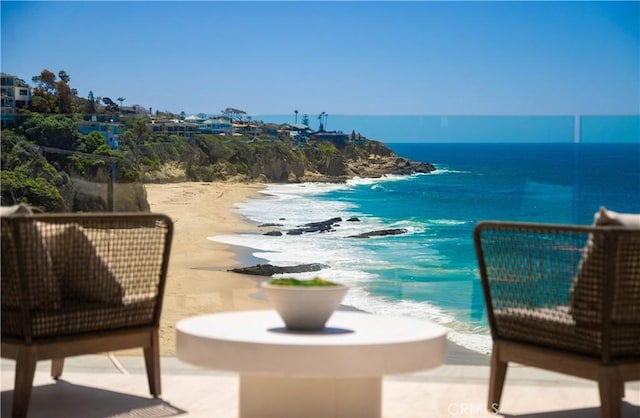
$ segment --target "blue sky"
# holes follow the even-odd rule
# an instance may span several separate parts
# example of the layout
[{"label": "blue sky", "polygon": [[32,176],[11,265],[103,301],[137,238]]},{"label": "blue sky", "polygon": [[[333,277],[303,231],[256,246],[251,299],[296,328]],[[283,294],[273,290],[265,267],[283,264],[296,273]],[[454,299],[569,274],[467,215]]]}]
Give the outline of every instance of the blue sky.
[{"label": "blue sky", "polygon": [[290,114],[295,109],[313,116],[323,111],[333,115],[513,115],[640,114],[640,2],[207,2],[15,2],[1,1],[1,70],[29,81],[43,69],[64,70],[71,76],[70,84],[85,98],[91,89],[95,96],[126,97],[124,105],[138,104],[158,110],[215,113],[227,107],[241,108],[252,114]]}]

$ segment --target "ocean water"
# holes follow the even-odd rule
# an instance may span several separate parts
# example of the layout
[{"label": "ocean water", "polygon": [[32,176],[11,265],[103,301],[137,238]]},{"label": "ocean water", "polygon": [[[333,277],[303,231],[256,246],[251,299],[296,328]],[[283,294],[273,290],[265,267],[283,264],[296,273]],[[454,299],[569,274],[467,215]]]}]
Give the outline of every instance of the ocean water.
[{"label": "ocean water", "polygon": [[[532,116],[494,115],[349,115],[329,115],[324,121],[326,130],[350,133],[354,131],[368,138],[388,143],[402,142],[459,143],[499,143],[512,142],[547,143],[570,142],[593,143],[607,142],[612,143],[636,143],[640,141],[640,115],[536,115]],[[256,115],[254,120],[277,123],[300,123],[302,119],[302,112],[297,119],[292,115]],[[319,129],[320,120],[314,115],[308,115],[310,129]]]},{"label": "ocean water", "polygon": [[[253,255],[273,264],[282,266],[309,263],[324,263],[331,267],[316,273],[302,275],[310,277],[317,275],[344,283],[351,287],[344,303],[369,312],[414,316],[437,322],[449,328],[449,339],[461,345],[480,352],[490,351],[490,339],[472,238],[473,226],[482,219],[590,224],[596,211],[603,205],[614,211],[640,213],[640,143],[614,144],[533,143],[521,144],[487,143],[394,143],[388,145],[399,155],[413,160],[433,163],[438,169],[432,174],[407,176],[390,176],[379,179],[353,179],[344,184],[305,184],[269,185],[259,197],[237,205],[237,211],[250,220],[259,223],[280,223],[283,230],[292,229],[302,224],[341,216],[343,220],[333,232],[274,237],[257,233],[210,237],[214,240],[250,248]],[[407,234],[366,239],[348,238],[349,235],[387,228],[407,228]],[[356,216],[359,222],[345,221]],[[261,228],[265,233],[274,228]]]}]

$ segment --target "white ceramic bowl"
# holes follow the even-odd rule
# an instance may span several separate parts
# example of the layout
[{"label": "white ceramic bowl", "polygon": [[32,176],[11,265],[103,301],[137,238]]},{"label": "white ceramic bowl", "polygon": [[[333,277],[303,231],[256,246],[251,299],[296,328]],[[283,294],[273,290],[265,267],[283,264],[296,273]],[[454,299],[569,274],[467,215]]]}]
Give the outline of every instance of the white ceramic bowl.
[{"label": "white ceramic bowl", "polygon": [[348,289],[345,285],[329,286],[299,286],[273,285],[268,282],[263,282],[262,288],[289,330],[312,331],[322,330],[330,317],[339,306]]}]

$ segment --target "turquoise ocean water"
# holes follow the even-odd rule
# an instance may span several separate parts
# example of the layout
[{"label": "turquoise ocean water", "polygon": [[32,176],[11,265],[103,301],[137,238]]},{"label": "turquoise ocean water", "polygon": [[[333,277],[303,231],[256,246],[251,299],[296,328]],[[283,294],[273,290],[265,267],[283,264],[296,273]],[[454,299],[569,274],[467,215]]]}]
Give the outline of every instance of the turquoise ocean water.
[{"label": "turquoise ocean water", "polygon": [[[438,171],[427,175],[393,176],[377,179],[354,179],[344,184],[297,184],[268,186],[260,197],[238,204],[237,211],[249,219],[259,223],[280,223],[286,228],[339,216],[343,218],[358,217],[361,222],[341,222],[334,233],[271,237],[259,233],[211,237],[218,241],[251,248],[254,255],[277,265],[290,265],[315,262],[324,263],[331,267],[320,272],[321,276],[348,284],[351,288],[344,302],[365,311],[388,314],[408,315],[432,320],[449,327],[449,338],[458,344],[482,352],[489,351],[490,341],[472,239],[472,229],[478,221],[488,219],[544,222],[589,224],[598,208],[603,205],[615,211],[640,213],[640,141],[624,143],[387,143],[398,155],[414,160],[433,163]],[[346,236],[384,228],[407,228],[407,234],[362,240]]]}]

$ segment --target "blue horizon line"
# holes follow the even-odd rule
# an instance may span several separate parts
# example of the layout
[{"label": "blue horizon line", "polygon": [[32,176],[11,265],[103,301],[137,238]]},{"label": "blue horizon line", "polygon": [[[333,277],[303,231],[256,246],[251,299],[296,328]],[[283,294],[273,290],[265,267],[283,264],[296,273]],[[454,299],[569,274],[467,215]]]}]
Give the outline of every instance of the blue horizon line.
[{"label": "blue horizon line", "polygon": [[[324,113],[330,117],[332,116],[363,117],[363,116],[370,117],[611,117],[640,117],[640,113],[580,113],[570,114],[566,113],[560,114],[347,114],[343,113],[337,114],[332,114]],[[291,117],[295,117],[295,113],[256,113],[251,117],[266,116]],[[298,118],[305,114],[310,115],[319,115],[319,113],[299,112]]]},{"label": "blue horizon line", "polygon": [[[328,131],[339,131],[346,132],[357,131],[368,138],[390,143],[406,142],[429,143],[439,142],[446,143],[572,143],[633,143],[640,142],[640,114],[604,115],[501,115],[497,116],[445,115],[438,116],[418,115],[388,115],[384,116],[348,115],[330,115],[322,121],[324,129]],[[280,115],[256,115],[253,119],[276,123],[296,123],[296,114]],[[319,126],[316,116],[309,117],[309,128]]]}]

